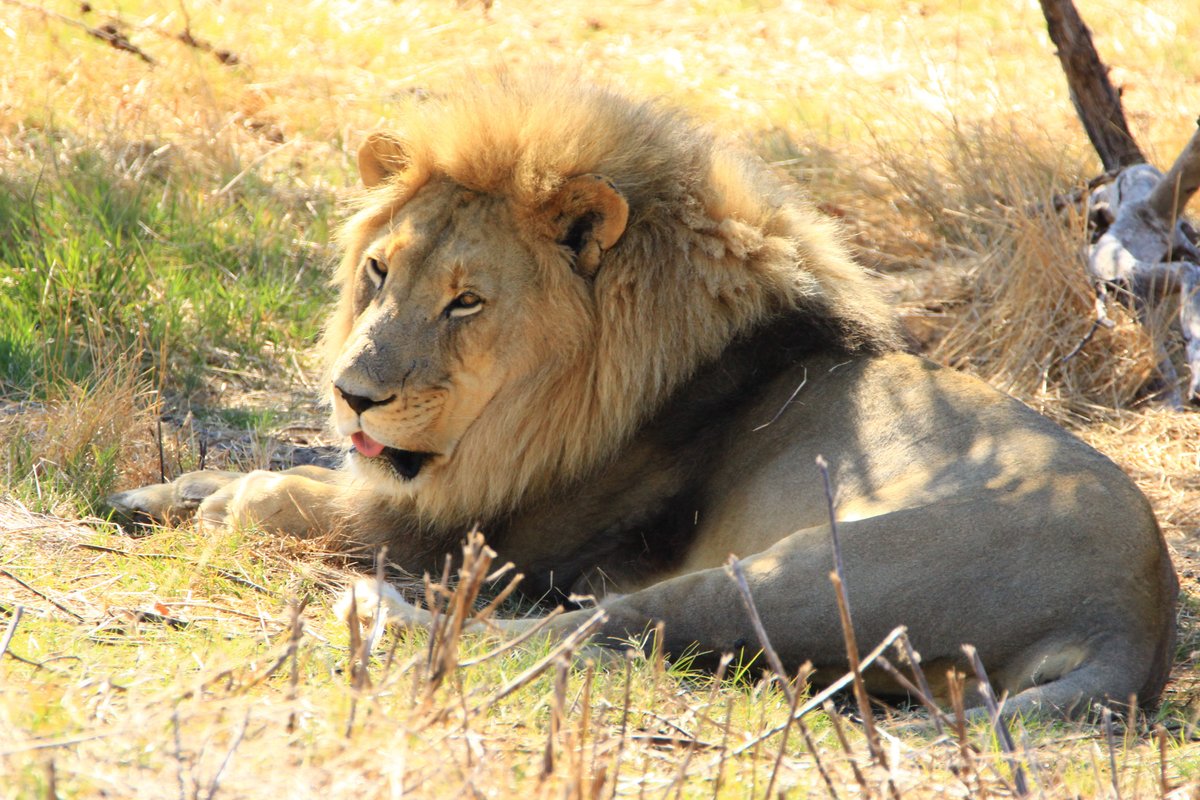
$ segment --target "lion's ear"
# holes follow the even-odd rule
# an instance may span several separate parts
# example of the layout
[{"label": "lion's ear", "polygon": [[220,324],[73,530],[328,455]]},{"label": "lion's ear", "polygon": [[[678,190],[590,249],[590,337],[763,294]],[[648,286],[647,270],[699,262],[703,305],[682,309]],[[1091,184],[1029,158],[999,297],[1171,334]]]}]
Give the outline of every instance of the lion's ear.
[{"label": "lion's ear", "polygon": [[369,188],[373,187],[381,183],[391,175],[404,169],[410,161],[406,146],[397,134],[385,131],[371,133],[358,151],[358,166],[360,175],[364,185]]},{"label": "lion's ear", "polygon": [[606,177],[596,174],[586,174],[566,180],[548,204],[546,210],[558,243],[570,249],[575,255],[574,269],[586,278],[594,276],[599,267],[601,254],[615,245],[625,231],[629,214],[628,204],[623,194]]}]

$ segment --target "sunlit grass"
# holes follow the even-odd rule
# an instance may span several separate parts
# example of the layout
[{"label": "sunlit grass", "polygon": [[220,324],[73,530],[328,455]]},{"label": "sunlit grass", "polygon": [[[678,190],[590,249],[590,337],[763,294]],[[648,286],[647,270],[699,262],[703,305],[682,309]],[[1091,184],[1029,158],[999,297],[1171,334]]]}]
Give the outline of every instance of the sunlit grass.
[{"label": "sunlit grass", "polygon": [[106,365],[97,359],[126,355],[141,359],[147,378],[154,383],[192,387],[215,350],[228,349],[251,361],[262,357],[265,347],[290,348],[311,344],[319,329],[318,317],[329,296],[323,285],[332,203],[331,197],[286,198],[264,186],[248,195],[211,199],[187,173],[156,177],[118,172],[101,151],[83,150],[65,164],[6,181],[0,195],[0,314],[6,321],[0,333],[0,386],[6,393],[34,397],[67,383],[85,383]]}]

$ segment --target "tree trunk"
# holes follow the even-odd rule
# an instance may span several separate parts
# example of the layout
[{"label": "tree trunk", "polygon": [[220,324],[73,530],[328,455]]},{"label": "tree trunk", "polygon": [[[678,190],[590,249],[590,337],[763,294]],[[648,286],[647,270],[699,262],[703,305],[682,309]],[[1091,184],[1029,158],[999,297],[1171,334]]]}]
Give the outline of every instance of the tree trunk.
[{"label": "tree trunk", "polygon": [[1147,161],[1129,131],[1120,100],[1120,96],[1108,79],[1108,70],[1101,61],[1094,46],[1090,31],[1083,22],[1071,0],[1040,0],[1050,36],[1067,78],[1072,101],[1089,138],[1101,159],[1105,170],[1114,170]]}]

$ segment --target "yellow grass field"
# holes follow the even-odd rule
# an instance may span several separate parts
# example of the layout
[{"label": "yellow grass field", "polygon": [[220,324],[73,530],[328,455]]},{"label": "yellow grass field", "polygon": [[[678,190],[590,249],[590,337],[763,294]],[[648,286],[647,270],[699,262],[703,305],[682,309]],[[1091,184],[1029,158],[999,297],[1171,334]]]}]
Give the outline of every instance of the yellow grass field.
[{"label": "yellow grass field", "polygon": [[[1036,0],[831,0],[584,3],[577,0],[249,2],[245,0],[0,1],[0,799],[23,798],[1008,797],[1024,785],[1040,797],[1200,797],[1200,414],[1160,408],[1147,390],[1161,345],[1187,375],[1168,310],[1149,332],[1114,306],[1115,325],[1065,361],[1091,327],[1093,294],[1084,276],[1085,218],[1048,206],[1102,171],[1076,118]],[[932,358],[979,375],[1071,429],[1126,468],[1153,502],[1182,576],[1178,655],[1163,706],[1152,717],[1067,724],[1034,720],[1015,724],[1016,752],[1005,754],[986,723],[938,734],[915,709],[879,709],[885,757],[871,757],[852,703],[820,708],[790,727],[787,692],[747,671],[721,683],[660,659],[583,663],[536,641],[507,651],[489,637],[420,634],[362,642],[329,609],[353,570],[333,555],[251,530],[204,534],[186,526],[131,537],[103,518],[103,495],[206,464],[241,468],[285,464],[334,444],[322,428],[315,344],[338,218],[356,190],[356,149],[404,97],[454,91],[455,83],[499,66],[571,73],[684,107],[804,184],[823,210],[841,220],[857,256],[887,284],[914,344]],[[1078,0],[1143,150],[1164,170],[1194,130],[1200,110],[1200,4],[1192,0]]]}]

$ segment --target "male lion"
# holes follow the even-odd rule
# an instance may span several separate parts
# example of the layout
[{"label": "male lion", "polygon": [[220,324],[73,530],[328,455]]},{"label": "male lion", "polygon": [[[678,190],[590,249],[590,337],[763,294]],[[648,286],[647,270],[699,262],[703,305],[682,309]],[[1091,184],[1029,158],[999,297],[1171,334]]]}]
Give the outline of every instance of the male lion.
[{"label": "male lion", "polygon": [[[366,199],[345,227],[339,303],[327,327],[332,424],[351,443],[344,470],[193,474],[114,497],[117,509],[163,520],[195,510],[208,524],[250,524],[296,536],[333,533],[349,544],[387,545],[389,558],[416,572],[435,568],[476,523],[502,558],[515,562],[532,597],[595,594],[607,614],[596,640],[613,644],[662,621],[667,651],[725,652],[758,645],[735,585],[722,566],[736,552],[774,647],[789,666],[811,660],[820,680],[847,668],[835,599],[828,577],[834,559],[817,455],[831,464],[848,591],[861,642],[877,641],[904,623],[933,680],[963,661],[961,644],[974,643],[1011,712],[1081,713],[1097,702],[1156,701],[1171,660],[1177,581],[1147,500],[1110,460],[984,383],[902,352],[887,304],[838,242],[836,231],[764,165],[669,111],[579,83],[499,77],[412,108],[399,132],[370,135],[358,156]],[[593,612],[576,609],[549,626],[561,636]],[[878,691],[899,690],[879,675]],[[424,611],[401,609],[418,624]]]}]

